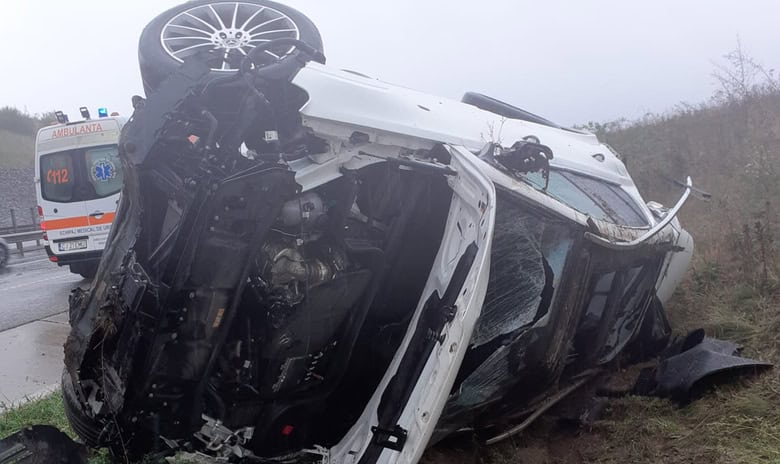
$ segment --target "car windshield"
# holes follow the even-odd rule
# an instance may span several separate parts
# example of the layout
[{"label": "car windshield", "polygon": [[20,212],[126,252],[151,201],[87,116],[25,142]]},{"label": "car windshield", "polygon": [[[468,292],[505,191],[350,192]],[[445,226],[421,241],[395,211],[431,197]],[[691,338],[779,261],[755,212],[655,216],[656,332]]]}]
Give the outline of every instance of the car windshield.
[{"label": "car windshield", "polygon": [[[595,219],[629,227],[643,227],[649,225],[641,210],[629,195],[618,185],[609,183],[590,177],[568,171],[554,169],[550,171],[547,194],[559,201]],[[524,178],[535,187],[541,190],[544,186],[544,180],[541,173],[528,173]]]},{"label": "car windshield", "polygon": [[41,190],[43,198],[50,201],[63,202],[83,201],[106,197],[118,193],[122,185],[122,172],[116,144],[103,146],[83,148],[58,152],[41,156],[40,165]]}]

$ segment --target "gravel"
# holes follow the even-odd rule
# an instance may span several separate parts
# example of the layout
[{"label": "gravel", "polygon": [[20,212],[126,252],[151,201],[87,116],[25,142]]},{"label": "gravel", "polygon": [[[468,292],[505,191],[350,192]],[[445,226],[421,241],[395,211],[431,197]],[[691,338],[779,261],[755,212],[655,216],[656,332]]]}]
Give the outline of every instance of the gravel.
[{"label": "gravel", "polygon": [[17,225],[25,225],[30,224],[33,220],[32,214],[35,213],[36,199],[34,181],[34,168],[32,166],[23,168],[6,168],[0,167],[0,228],[8,227],[12,226],[10,209],[14,209]]}]

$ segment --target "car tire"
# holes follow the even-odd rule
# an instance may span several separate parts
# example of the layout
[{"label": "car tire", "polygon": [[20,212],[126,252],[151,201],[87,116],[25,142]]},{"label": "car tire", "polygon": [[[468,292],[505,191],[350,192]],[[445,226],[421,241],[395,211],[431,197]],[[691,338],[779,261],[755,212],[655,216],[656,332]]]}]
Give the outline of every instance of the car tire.
[{"label": "car tire", "polygon": [[7,266],[10,259],[10,252],[8,248],[4,243],[0,243],[0,269],[2,269]]},{"label": "car tire", "polygon": [[93,448],[101,446],[100,437],[102,426],[84,413],[83,409],[76,395],[71,378],[67,370],[63,369],[61,384],[63,401],[63,405],[67,419],[71,427],[78,437],[84,441],[84,443]]},{"label": "car tire", "polygon": [[69,266],[71,273],[77,274],[81,276],[86,279],[91,279],[95,277],[99,264],[98,262],[83,262],[79,263],[70,264]]},{"label": "car tire", "polygon": [[[318,50],[323,51],[321,36],[315,25],[305,15],[290,7],[267,0],[194,0],[170,9],[153,19],[144,29],[139,40],[139,61],[144,88],[147,95],[154,91],[165,78],[179,67],[183,59],[202,51],[216,51],[209,63],[214,77],[224,76],[237,70],[243,56],[256,45],[272,39],[291,37],[304,42]],[[269,52],[275,54],[295,53],[294,47],[285,46],[280,49],[271,48]]]},{"label": "car tire", "polygon": [[522,109],[499,100],[489,96],[474,92],[466,92],[460,101],[462,102],[509,119],[514,119],[526,121],[561,129],[562,127],[546,119]]}]

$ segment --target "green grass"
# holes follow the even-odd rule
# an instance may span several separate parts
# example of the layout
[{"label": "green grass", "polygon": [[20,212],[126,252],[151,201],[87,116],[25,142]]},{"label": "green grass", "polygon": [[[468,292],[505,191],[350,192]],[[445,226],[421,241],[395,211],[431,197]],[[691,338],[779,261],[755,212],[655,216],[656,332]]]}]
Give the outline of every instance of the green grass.
[{"label": "green grass", "polygon": [[695,461],[725,463],[780,463],[780,413],[775,406],[780,399],[771,393],[771,386],[777,379],[770,375],[763,378],[721,388],[684,408],[679,408],[664,400],[648,398],[632,397],[616,400],[598,428],[604,447],[591,448],[586,462],[612,463],[623,462],[651,462],[678,463]]},{"label": "green grass", "polygon": [[[0,413],[0,440],[28,426],[35,425],[52,425],[63,431],[72,438],[76,438],[67,421],[62,400],[62,393],[58,391],[39,399],[28,402]],[[89,464],[106,464],[111,462],[106,452],[102,450],[97,452],[92,451],[89,460]]]},{"label": "green grass", "polygon": [[73,433],[70,429],[67,421],[62,403],[62,394],[58,391],[42,398],[29,402],[15,408],[7,410],[0,415],[0,438],[4,438],[25,427],[36,424],[51,425],[56,427],[73,437]]}]

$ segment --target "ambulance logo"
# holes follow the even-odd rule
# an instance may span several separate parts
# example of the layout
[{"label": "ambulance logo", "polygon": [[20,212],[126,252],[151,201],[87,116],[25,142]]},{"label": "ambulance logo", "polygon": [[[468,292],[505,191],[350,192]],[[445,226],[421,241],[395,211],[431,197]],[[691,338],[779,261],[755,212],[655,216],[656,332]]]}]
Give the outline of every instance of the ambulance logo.
[{"label": "ambulance logo", "polygon": [[116,168],[113,162],[107,159],[100,159],[93,162],[92,175],[93,179],[100,182],[108,182],[116,177]]}]

